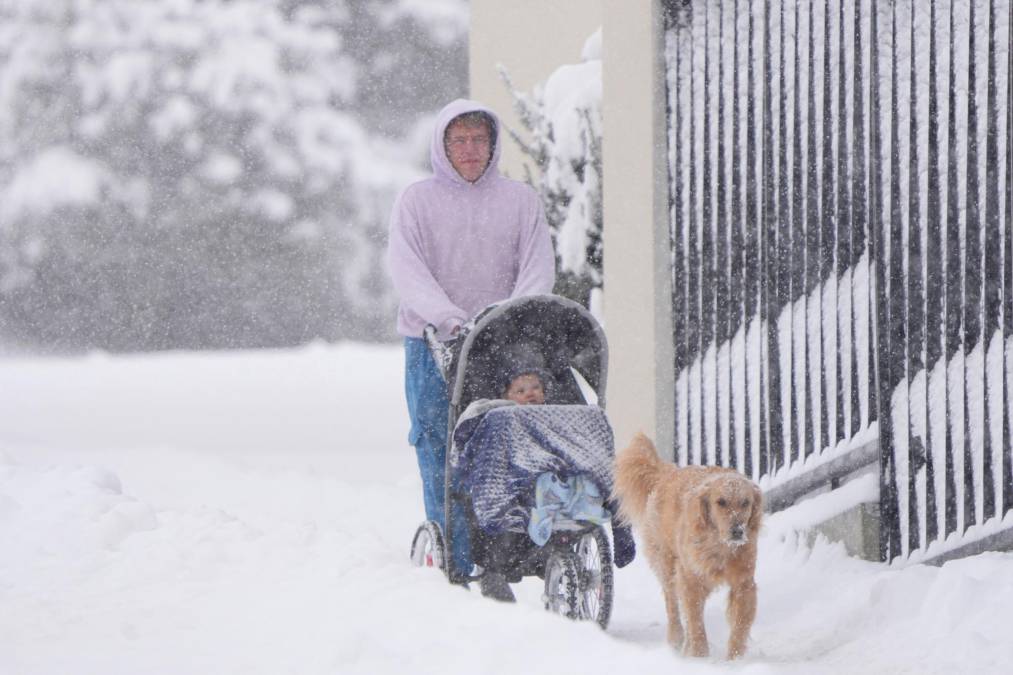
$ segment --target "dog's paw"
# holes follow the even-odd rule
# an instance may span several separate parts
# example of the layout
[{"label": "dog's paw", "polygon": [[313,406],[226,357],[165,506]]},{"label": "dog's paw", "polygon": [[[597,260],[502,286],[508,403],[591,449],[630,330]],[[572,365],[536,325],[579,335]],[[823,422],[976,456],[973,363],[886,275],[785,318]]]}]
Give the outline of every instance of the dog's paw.
[{"label": "dog's paw", "polygon": [[706,641],[693,643],[688,641],[682,653],[686,656],[695,657],[709,657],[709,647]]}]

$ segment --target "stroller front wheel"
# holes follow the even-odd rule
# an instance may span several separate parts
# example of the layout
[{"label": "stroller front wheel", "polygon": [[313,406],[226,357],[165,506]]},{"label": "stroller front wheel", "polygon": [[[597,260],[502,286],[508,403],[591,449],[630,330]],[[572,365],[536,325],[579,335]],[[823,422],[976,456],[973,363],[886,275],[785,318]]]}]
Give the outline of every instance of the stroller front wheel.
[{"label": "stroller front wheel", "polygon": [[614,583],[610,544],[603,529],[597,526],[580,538],[575,546],[577,562],[580,596],[579,600],[580,618],[595,621],[605,630],[609,622],[613,603]]},{"label": "stroller front wheel", "polygon": [[410,554],[411,563],[417,567],[434,567],[441,570],[445,568],[446,553],[444,539],[439,524],[434,521],[426,521],[418,527],[413,539]]},{"label": "stroller front wheel", "polygon": [[578,570],[578,560],[575,553],[568,551],[558,551],[551,554],[545,566],[545,583],[543,599],[546,609],[571,619],[581,619],[580,613],[579,600],[580,593]]}]

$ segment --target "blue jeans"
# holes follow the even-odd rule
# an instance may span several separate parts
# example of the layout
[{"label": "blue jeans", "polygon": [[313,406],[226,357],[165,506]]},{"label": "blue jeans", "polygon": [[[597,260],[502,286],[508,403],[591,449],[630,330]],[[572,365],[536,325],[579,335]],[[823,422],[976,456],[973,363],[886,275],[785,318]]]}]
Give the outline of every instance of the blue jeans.
[{"label": "blue jeans", "polygon": [[[449,403],[445,383],[424,340],[420,338],[405,338],[405,389],[411,424],[409,443],[415,446],[423,487],[423,496],[427,519],[437,522],[443,531],[447,533],[445,497],[447,433]],[[448,557],[453,569],[461,575],[470,575],[472,562],[468,524],[465,510],[460,503],[455,503],[451,516],[451,534],[452,548]]]}]

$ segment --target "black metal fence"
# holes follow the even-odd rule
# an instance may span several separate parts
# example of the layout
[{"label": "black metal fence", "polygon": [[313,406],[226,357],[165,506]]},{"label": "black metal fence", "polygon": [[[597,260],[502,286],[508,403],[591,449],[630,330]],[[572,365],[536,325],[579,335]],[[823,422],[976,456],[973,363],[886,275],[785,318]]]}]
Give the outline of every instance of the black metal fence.
[{"label": "black metal fence", "polygon": [[667,4],[666,56],[668,85],[677,460],[735,466],[769,487],[878,439],[881,455],[882,557],[931,555],[981,531],[991,531],[1013,507],[1010,390],[1013,386],[1013,253],[1010,177],[1010,0],[678,0]]}]

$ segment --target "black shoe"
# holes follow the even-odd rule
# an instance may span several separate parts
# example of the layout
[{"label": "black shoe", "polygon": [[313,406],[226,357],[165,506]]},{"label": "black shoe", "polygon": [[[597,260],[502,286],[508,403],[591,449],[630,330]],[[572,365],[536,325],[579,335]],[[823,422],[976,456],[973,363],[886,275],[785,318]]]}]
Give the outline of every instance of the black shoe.
[{"label": "black shoe", "polygon": [[497,573],[488,572],[483,575],[479,581],[479,585],[481,593],[484,597],[488,597],[501,602],[515,602],[515,597],[504,575]]}]

